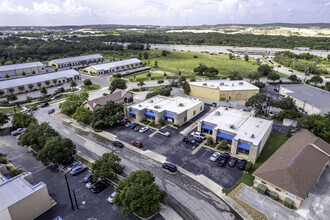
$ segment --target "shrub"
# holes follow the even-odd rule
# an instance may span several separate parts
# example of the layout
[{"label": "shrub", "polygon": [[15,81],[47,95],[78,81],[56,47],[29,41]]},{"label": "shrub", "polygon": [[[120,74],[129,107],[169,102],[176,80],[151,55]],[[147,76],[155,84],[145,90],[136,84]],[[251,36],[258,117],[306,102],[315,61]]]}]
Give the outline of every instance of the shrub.
[{"label": "shrub", "polygon": [[192,56],[195,58],[198,58],[198,56],[196,55]]},{"label": "shrub", "polygon": [[287,197],[287,198],[284,199],[284,205],[289,208],[291,208],[293,203],[293,199],[292,201],[291,199]]},{"label": "shrub", "polygon": [[181,125],[175,124],[173,124],[173,126],[179,128],[180,126]]},{"label": "shrub", "polygon": [[278,198],[278,193],[274,192],[276,191],[272,191],[270,192],[270,196],[273,200],[277,200]]},{"label": "shrub", "polygon": [[191,82],[195,82],[197,80],[195,78],[191,78],[190,81]]},{"label": "shrub", "polygon": [[7,159],[1,156],[0,157],[0,164],[6,164],[7,163]]},{"label": "shrub", "polygon": [[209,146],[213,144],[214,144],[213,139],[212,137],[208,137],[207,140],[206,145]]},{"label": "shrub", "polygon": [[19,169],[12,169],[14,170],[9,170],[8,173],[11,177],[14,177],[22,173],[23,171]]},{"label": "shrub", "polygon": [[165,119],[161,118],[158,120],[158,124],[162,125],[163,126],[164,126],[166,122]]},{"label": "shrub", "polygon": [[145,118],[144,118],[140,120],[140,123],[142,123],[146,125],[147,125],[151,122],[149,121]]},{"label": "shrub", "polygon": [[158,80],[157,83],[160,84],[164,83],[164,80]]},{"label": "shrub", "polygon": [[141,91],[137,88],[134,88],[133,90],[134,92],[138,92]]},{"label": "shrub", "polygon": [[229,148],[229,147],[226,141],[221,141],[218,148],[220,150],[228,150]]},{"label": "shrub", "polygon": [[139,89],[141,90],[139,91],[147,91],[147,88],[143,87]]},{"label": "shrub", "polygon": [[248,161],[245,167],[245,171],[247,172],[251,171],[252,167],[253,167],[253,163],[249,162]]},{"label": "shrub", "polygon": [[265,83],[261,82],[256,82],[252,84],[260,88],[264,88],[265,87]]},{"label": "shrub", "polygon": [[263,194],[261,195],[265,195],[265,193],[267,189],[267,187],[266,186],[262,184],[258,184],[257,189],[258,193]]}]

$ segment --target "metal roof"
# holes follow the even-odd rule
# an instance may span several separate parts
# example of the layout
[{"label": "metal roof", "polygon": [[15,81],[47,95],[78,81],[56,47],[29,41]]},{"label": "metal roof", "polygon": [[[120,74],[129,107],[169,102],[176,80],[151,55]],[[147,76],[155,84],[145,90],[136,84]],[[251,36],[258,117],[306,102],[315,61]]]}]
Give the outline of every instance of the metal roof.
[{"label": "metal roof", "polygon": [[39,82],[43,82],[49,80],[49,81],[55,79],[64,78],[71,78],[79,74],[78,72],[72,69],[70,70],[68,70],[50,73],[46,74],[36,75],[37,76],[24,77],[10,80],[0,81],[0,90],[11,88],[15,87],[22,86],[30,84],[34,84]]},{"label": "metal roof", "polygon": [[118,61],[107,63],[90,66],[96,70],[107,70],[115,67],[127,65],[138,63],[139,63],[142,61],[136,58],[131,59]]},{"label": "metal roof", "polygon": [[320,109],[322,113],[326,113],[330,111],[330,92],[305,84],[291,84],[283,85],[283,84],[279,86],[282,87],[292,91],[293,92],[288,92],[287,95],[307,103]]},{"label": "metal roof", "polygon": [[102,58],[104,57],[99,54],[94,54],[90,55],[86,55],[82,56],[72,57],[57,59],[51,60],[54,62],[58,64],[72,62],[74,62],[86,60],[98,58]]},{"label": "metal roof", "polygon": [[44,66],[44,64],[42,64],[42,63],[38,61],[39,62],[34,62],[26,63],[16,64],[0,66],[0,72],[3,71],[8,71],[20,69],[30,68]]}]

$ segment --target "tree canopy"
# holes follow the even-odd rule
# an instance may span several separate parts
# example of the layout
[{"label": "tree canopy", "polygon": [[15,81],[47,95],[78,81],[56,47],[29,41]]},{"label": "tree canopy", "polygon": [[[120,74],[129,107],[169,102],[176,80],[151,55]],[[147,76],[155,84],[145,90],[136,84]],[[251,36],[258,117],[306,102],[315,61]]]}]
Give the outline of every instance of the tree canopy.
[{"label": "tree canopy", "polygon": [[275,81],[280,79],[280,75],[275,72],[271,72],[268,76],[267,79],[274,81]]},{"label": "tree canopy", "polygon": [[316,114],[310,115],[302,119],[302,127],[307,129],[317,136],[321,137],[324,140],[329,143],[330,143],[330,113],[327,114],[323,116],[321,115],[314,115]]},{"label": "tree canopy", "polygon": [[1,112],[0,113],[0,127],[1,127],[9,121],[9,117],[5,114]]},{"label": "tree canopy", "polygon": [[121,159],[117,154],[111,153],[104,153],[101,158],[95,161],[92,168],[93,172],[93,178],[95,182],[99,177],[105,179],[105,178],[110,179],[114,178],[116,174],[116,173],[121,174],[125,168],[125,166],[121,164],[120,165]]},{"label": "tree canopy", "polygon": [[121,206],[124,208],[122,210],[123,214],[129,214],[134,213],[141,217],[149,217],[161,210],[161,204],[166,204],[167,193],[159,189],[158,185],[155,184],[155,178],[150,171],[146,170],[139,170],[134,172],[133,172],[127,177],[119,182],[115,190],[117,194],[114,199],[114,204],[117,206]]},{"label": "tree canopy", "polygon": [[37,123],[37,121],[34,116],[24,113],[19,112],[21,113],[17,113],[13,116],[12,123],[13,127],[16,128],[26,128],[32,123]]},{"label": "tree canopy", "polygon": [[86,92],[82,92],[84,93],[76,94],[71,94],[67,96],[66,100],[62,103],[60,103],[59,107],[61,110],[61,112],[67,115],[71,115],[75,113],[76,109],[80,106],[86,101],[88,100],[88,98],[89,94]]},{"label": "tree canopy", "polygon": [[84,124],[89,124],[91,119],[92,112],[88,110],[83,106],[79,106],[79,108],[78,106],[75,112],[72,116],[72,118],[79,122],[86,123]]},{"label": "tree canopy", "polygon": [[207,67],[207,66],[203,64],[199,64],[199,66],[195,68],[194,67],[194,72],[195,72],[199,75],[204,76],[213,77],[217,75],[219,74],[217,73],[219,73],[217,69],[213,67]]},{"label": "tree canopy", "polygon": [[264,64],[260,66],[259,66],[257,70],[260,75],[264,76],[268,76],[272,71],[272,70],[269,65],[265,64]]},{"label": "tree canopy", "polygon": [[315,75],[317,76],[313,76],[309,81],[313,83],[314,83],[315,87],[318,83],[319,84],[323,83],[323,79],[319,76]]},{"label": "tree canopy", "polygon": [[263,111],[263,109],[264,105],[267,100],[267,98],[266,94],[262,93],[258,93],[252,96],[246,101],[245,106],[248,107],[253,107],[261,111]]},{"label": "tree canopy", "polygon": [[123,89],[123,90],[127,88],[127,84],[126,86],[127,81],[122,79],[117,78],[113,80],[110,85],[109,89],[111,93],[116,89],[118,88],[119,89]]},{"label": "tree canopy", "polygon": [[189,83],[188,82],[184,82],[182,85],[182,87],[184,91],[185,94],[189,94],[191,90],[190,87]]}]

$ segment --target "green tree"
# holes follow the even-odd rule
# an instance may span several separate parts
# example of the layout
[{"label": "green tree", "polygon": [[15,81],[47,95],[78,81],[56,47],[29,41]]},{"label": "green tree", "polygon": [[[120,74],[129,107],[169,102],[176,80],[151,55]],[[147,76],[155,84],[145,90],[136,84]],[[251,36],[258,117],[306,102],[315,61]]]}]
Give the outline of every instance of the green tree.
[{"label": "green tree", "polygon": [[117,154],[111,153],[104,153],[101,158],[95,161],[92,168],[93,178],[95,182],[98,178],[109,179],[116,177],[116,174],[121,174],[125,168],[125,166],[121,164],[120,165],[121,159]]},{"label": "green tree", "polygon": [[268,76],[272,71],[272,70],[269,65],[265,64],[264,64],[260,66],[259,66],[257,70],[260,75],[264,76]]},{"label": "green tree", "polygon": [[44,122],[40,124],[36,123],[30,123],[25,132],[21,135],[19,139],[18,144],[22,146],[31,146],[36,150],[38,151],[42,149],[46,143],[47,140],[53,137],[59,136],[58,132],[55,131],[48,123]]},{"label": "green tree", "polygon": [[25,87],[23,86],[19,86],[18,89],[20,92],[21,94],[25,89]]},{"label": "green tree", "polygon": [[268,79],[273,81],[273,82],[280,79],[280,75],[275,72],[273,72],[269,74],[267,78]]},{"label": "green tree", "polygon": [[32,74],[34,75],[36,73],[33,69]]},{"label": "green tree", "polygon": [[40,92],[41,93],[44,95],[46,95],[48,92],[46,88],[47,87],[42,86],[44,87],[41,87]]},{"label": "green tree", "polygon": [[229,74],[229,78],[232,80],[242,80],[242,77],[238,71],[231,71]]},{"label": "green tree", "polygon": [[323,82],[323,80],[320,76],[316,75],[317,76],[313,76],[310,80],[310,82],[314,83],[315,87],[317,84],[322,84]]},{"label": "green tree", "polygon": [[17,96],[14,94],[8,94],[6,97],[6,98],[9,103],[17,100]]},{"label": "green tree", "polygon": [[141,87],[146,84],[141,80],[140,80],[137,85],[140,87]]},{"label": "green tree", "polygon": [[9,121],[9,117],[5,114],[1,112],[0,113],[0,128]]},{"label": "green tree", "polygon": [[167,78],[167,74],[168,73],[164,72],[163,77],[165,80]]},{"label": "green tree", "polygon": [[25,113],[15,113],[12,120],[12,126],[15,128],[26,128],[32,123],[37,123],[37,120],[31,115],[29,115]]},{"label": "green tree", "polygon": [[155,183],[155,178],[150,171],[146,170],[140,170],[133,172],[131,172],[129,176],[124,179],[120,181],[115,189],[116,193],[114,200],[114,204],[117,206],[121,206],[124,208],[122,210],[123,214],[129,214],[134,213],[141,217],[149,217],[161,210],[161,204],[166,204],[167,193],[159,189],[159,188]]},{"label": "green tree", "polygon": [[76,147],[74,143],[69,139],[65,138],[64,139],[59,136],[55,136],[57,137],[53,137],[47,141],[45,145],[38,153],[36,158],[42,162],[46,166],[52,163],[56,164],[60,164],[67,160],[70,156],[73,156],[76,152]]},{"label": "green tree", "polygon": [[250,56],[246,55],[245,54],[244,59],[247,63],[249,61],[249,57]]},{"label": "green tree", "polygon": [[229,56],[228,54],[230,60],[232,60],[234,57],[231,52],[230,54],[229,52]]},{"label": "green tree", "polygon": [[74,89],[73,88],[77,86],[77,84],[73,79],[70,83],[70,86],[74,94]]},{"label": "green tree", "polygon": [[190,91],[191,91],[190,86],[188,82],[184,82],[182,85],[182,87],[184,91],[184,93],[189,95]]},{"label": "green tree", "polygon": [[297,107],[294,100],[290,97],[288,97],[290,96],[286,97],[280,100],[276,101],[272,103],[272,106],[283,109],[284,110],[289,110],[294,109],[292,110],[297,110]]},{"label": "green tree", "polygon": [[164,50],[162,50],[162,56],[167,56],[167,52]]},{"label": "green tree", "polygon": [[84,93],[76,94],[70,94],[63,103],[60,103],[59,107],[61,110],[61,112],[67,115],[71,115],[75,112],[77,108],[83,104],[84,102],[88,100],[88,96],[89,96],[87,92],[82,92]]},{"label": "green tree", "polygon": [[299,81],[297,76],[295,74],[291,74],[288,78],[290,81],[294,82]]},{"label": "green tree", "polygon": [[[330,82],[326,82],[325,87],[326,90],[329,91],[330,91]],[[0,94],[0,96],[1,96],[1,95]]]},{"label": "green tree", "polygon": [[261,77],[259,73],[255,72],[253,72],[251,73],[246,77],[250,79],[250,83],[254,82],[255,81],[259,81]]},{"label": "green tree", "polygon": [[52,81],[55,86],[57,83],[57,79],[53,79]]},{"label": "green tree", "polygon": [[149,57],[149,53],[145,51],[143,54],[143,58],[146,59],[150,58]]},{"label": "green tree", "polygon": [[302,127],[307,129],[317,136],[321,137],[324,140],[329,143],[330,143],[330,113],[327,113],[327,114],[323,116],[321,115],[315,115],[315,114],[307,116],[302,119]]},{"label": "green tree", "polygon": [[252,96],[246,101],[245,106],[248,107],[253,107],[259,110],[259,111],[263,111],[263,109],[265,106],[266,100],[267,102],[267,98],[266,94],[262,93],[258,93]]},{"label": "green tree", "polygon": [[42,82],[38,82],[37,85],[39,88],[40,89],[42,84],[40,83]]},{"label": "green tree", "polygon": [[109,89],[111,93],[116,89],[118,88],[119,89],[123,89],[123,90],[127,88],[127,84],[126,86],[127,81],[122,79],[114,79],[111,83]]},{"label": "green tree", "polygon": [[154,65],[155,68],[158,68],[158,64],[157,60],[155,60]]},{"label": "green tree", "polygon": [[85,86],[89,89],[92,84],[93,84],[91,80],[89,79],[85,79],[83,82],[84,86]]},{"label": "green tree", "polygon": [[32,91],[32,90],[34,86],[33,84],[29,84],[28,86],[30,91]]},{"label": "green tree", "polygon": [[45,84],[48,86],[50,85],[50,81],[48,80],[44,82],[46,83]]},{"label": "green tree", "polygon": [[72,116],[72,118],[79,122],[82,122],[86,124],[89,124],[91,119],[92,112],[88,110],[83,106],[79,106],[79,108],[78,106],[75,112]]},{"label": "green tree", "polygon": [[109,102],[108,102],[103,106],[93,111],[91,119],[91,126],[95,129],[102,129],[106,127],[114,126],[117,122],[117,121],[122,119],[125,115],[124,114],[124,109],[123,105],[111,101]]},{"label": "green tree", "polygon": [[14,93],[15,90],[13,88],[9,88],[8,91],[10,94]]},{"label": "green tree", "polygon": [[5,93],[3,90],[0,90],[0,97],[2,97]]}]

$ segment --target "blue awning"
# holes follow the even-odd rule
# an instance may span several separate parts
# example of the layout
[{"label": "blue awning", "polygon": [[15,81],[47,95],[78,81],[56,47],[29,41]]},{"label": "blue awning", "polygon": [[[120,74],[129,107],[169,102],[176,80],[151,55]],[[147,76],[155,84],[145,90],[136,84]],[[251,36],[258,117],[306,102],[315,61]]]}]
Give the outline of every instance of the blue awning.
[{"label": "blue awning", "polygon": [[130,110],[129,113],[129,114],[136,115],[136,112],[134,110]]},{"label": "blue awning", "polygon": [[174,119],[174,114],[166,113],[165,112],[164,117]]},{"label": "blue awning", "polygon": [[155,113],[151,111],[145,111],[144,114],[148,116],[155,117]]},{"label": "blue awning", "polygon": [[225,133],[219,132],[218,131],[217,137],[229,140],[232,140],[234,136],[235,135],[230,135]]},{"label": "blue awning", "polygon": [[212,131],[215,126],[208,125],[206,124],[202,124],[201,128],[207,130]]},{"label": "blue awning", "polygon": [[249,151],[250,149],[250,145],[249,145],[245,143],[240,143],[242,142],[238,143],[238,146],[237,147],[241,149]]}]

